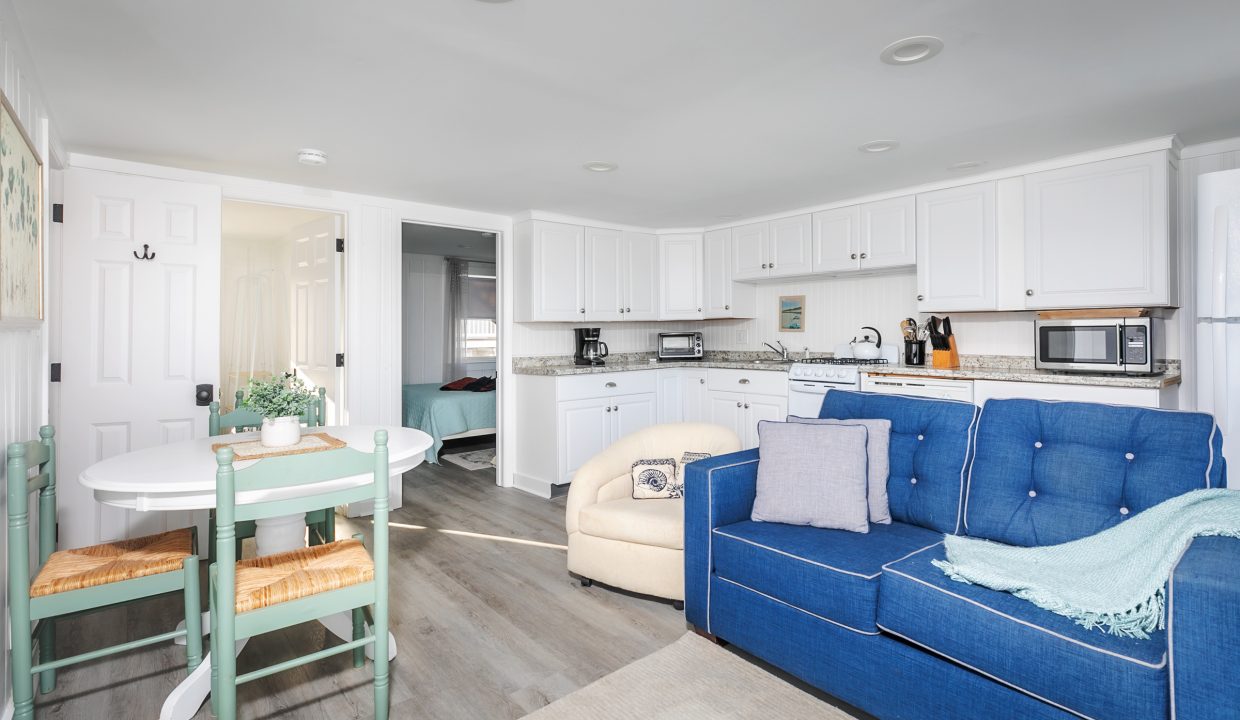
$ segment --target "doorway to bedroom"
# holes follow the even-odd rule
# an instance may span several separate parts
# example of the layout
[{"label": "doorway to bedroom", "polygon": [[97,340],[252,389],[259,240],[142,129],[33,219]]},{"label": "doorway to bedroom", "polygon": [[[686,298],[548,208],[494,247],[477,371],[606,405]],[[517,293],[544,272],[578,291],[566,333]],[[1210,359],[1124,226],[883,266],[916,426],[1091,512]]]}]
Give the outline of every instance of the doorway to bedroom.
[{"label": "doorway to bedroom", "polygon": [[425,461],[479,474],[494,482],[496,469],[498,324],[497,303],[497,235],[490,232],[406,222],[402,223],[402,424],[429,433],[434,441]]}]

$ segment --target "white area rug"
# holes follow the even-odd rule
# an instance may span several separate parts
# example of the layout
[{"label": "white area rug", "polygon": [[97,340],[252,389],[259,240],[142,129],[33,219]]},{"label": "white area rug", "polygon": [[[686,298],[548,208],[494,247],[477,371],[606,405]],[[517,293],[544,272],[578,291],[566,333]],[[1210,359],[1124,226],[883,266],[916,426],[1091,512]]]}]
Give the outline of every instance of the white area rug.
[{"label": "white area rug", "polygon": [[524,720],[716,720],[722,718],[765,720],[851,720],[852,716],[805,692],[761,668],[690,632],[672,644],[526,716]]},{"label": "white area rug", "polygon": [[473,471],[493,468],[495,464],[496,449],[490,448],[473,451],[443,455],[441,459],[465,469]]}]

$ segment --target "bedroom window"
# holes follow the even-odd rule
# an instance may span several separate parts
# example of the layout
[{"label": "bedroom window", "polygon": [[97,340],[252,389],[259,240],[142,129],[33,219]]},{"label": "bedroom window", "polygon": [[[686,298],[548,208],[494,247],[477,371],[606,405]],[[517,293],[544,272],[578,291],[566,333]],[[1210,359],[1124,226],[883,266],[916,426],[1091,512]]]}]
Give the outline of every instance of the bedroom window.
[{"label": "bedroom window", "polygon": [[497,323],[492,319],[486,319],[470,318],[465,321],[465,357],[470,358],[494,358],[497,354]]},{"label": "bedroom window", "polygon": [[497,356],[496,289],[496,269],[494,263],[448,258],[447,317],[448,340],[446,362],[449,370],[447,374],[457,377],[493,372],[493,362]]}]

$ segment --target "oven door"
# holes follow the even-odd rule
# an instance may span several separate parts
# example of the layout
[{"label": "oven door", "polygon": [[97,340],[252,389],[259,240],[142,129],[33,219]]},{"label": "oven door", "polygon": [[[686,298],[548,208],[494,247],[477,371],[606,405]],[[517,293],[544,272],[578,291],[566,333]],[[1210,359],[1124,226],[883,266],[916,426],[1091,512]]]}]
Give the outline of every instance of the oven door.
[{"label": "oven door", "polygon": [[1063,370],[1121,373],[1125,372],[1123,352],[1124,326],[1122,321],[1099,319],[1037,321],[1035,328],[1035,366],[1040,369]]},{"label": "oven door", "polygon": [[823,404],[825,395],[832,386],[826,383],[789,380],[788,406],[788,415],[803,418],[818,418]]}]

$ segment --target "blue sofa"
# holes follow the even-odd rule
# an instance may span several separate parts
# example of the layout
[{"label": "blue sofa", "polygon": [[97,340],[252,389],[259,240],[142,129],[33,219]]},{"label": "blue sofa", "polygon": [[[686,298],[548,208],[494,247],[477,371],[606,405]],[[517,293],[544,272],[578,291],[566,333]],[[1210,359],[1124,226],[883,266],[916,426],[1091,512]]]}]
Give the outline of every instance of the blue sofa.
[{"label": "blue sofa", "polygon": [[942,535],[963,534],[1024,546],[1058,543],[1094,534],[1170,497],[1199,488],[1226,485],[1221,436],[1210,415],[1080,403],[993,399],[980,409],[969,403],[831,390],[826,396],[819,416],[838,419],[885,418],[892,420],[888,490],[893,523],[871,526],[868,534],[750,521],[760,451],[749,450],[687,465],[685,513],[686,615],[698,631],[729,642],[880,718],[1150,718],[1207,719],[1240,718],[1240,539],[1198,538],[1182,558],[1169,585],[1167,629],[1143,641],[1085,628],[1010,595],[950,580],[930,562],[943,556]]}]

